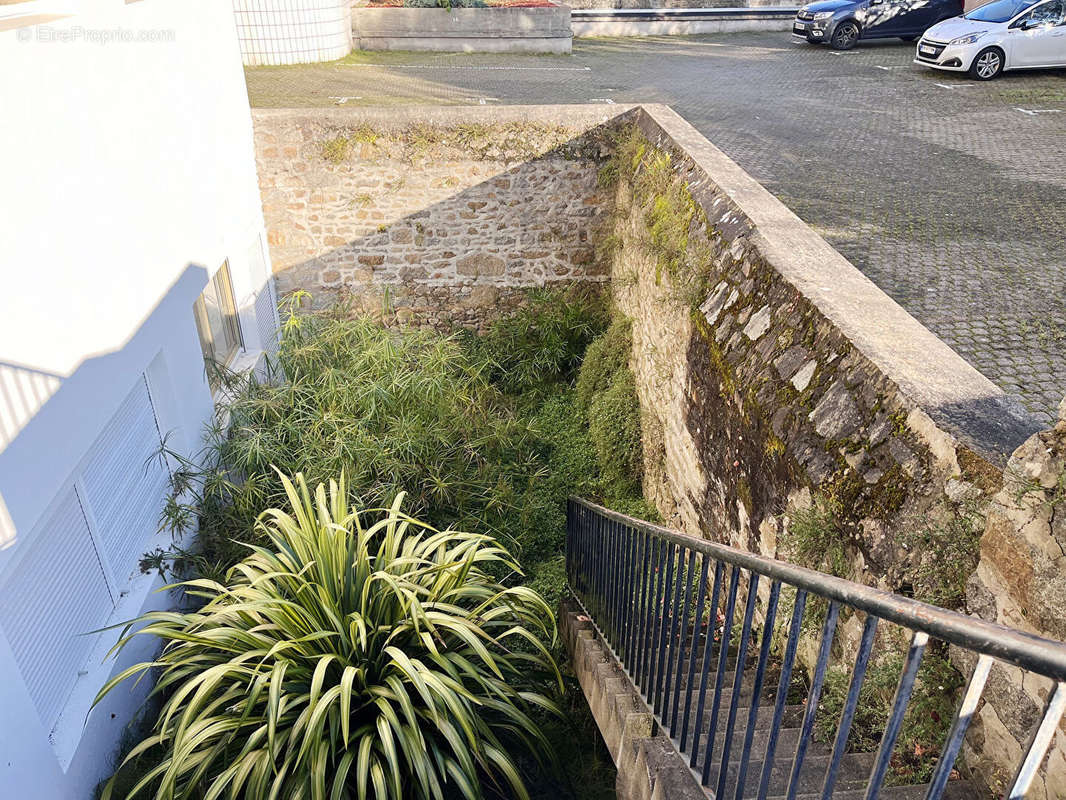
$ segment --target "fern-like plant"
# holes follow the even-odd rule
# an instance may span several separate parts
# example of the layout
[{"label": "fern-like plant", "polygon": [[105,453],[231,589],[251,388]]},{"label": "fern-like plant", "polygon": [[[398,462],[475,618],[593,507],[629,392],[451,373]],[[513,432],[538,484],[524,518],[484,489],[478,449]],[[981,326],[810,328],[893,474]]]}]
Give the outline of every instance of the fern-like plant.
[{"label": "fern-like plant", "polygon": [[[151,767],[128,795],[157,798],[328,800],[357,799],[527,797],[513,754],[551,755],[530,714],[538,707],[556,711],[538,681],[560,682],[546,642],[555,635],[553,615],[542,599],[527,587],[504,588],[486,570],[518,570],[508,553],[485,535],[435,529],[402,513],[402,493],[388,509],[361,512],[349,509],[343,477],[311,493],[301,474],[282,480],[292,513],[270,508],[257,523],[270,546],[257,546],[230,570],[224,583],[200,578],[180,585],[204,604],[193,612],[149,612],[127,627],[115,649],[120,651],[135,636],[157,636],[164,646],[156,660],[126,669],[102,687],[98,700],[128,679],[158,670],[154,693],[162,698],[162,709],[150,735],[131,751],[124,763],[149,758]],[[101,797],[108,800],[113,791],[114,777]]]}]

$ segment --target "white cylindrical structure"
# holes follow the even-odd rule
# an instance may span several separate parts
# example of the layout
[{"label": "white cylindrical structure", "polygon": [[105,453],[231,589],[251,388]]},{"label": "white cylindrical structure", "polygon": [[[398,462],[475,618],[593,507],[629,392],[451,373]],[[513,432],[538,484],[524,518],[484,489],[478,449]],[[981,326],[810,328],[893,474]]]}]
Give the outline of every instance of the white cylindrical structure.
[{"label": "white cylindrical structure", "polygon": [[352,51],[351,8],[350,0],[233,0],[233,7],[244,65],[282,65],[330,61],[343,57]]}]

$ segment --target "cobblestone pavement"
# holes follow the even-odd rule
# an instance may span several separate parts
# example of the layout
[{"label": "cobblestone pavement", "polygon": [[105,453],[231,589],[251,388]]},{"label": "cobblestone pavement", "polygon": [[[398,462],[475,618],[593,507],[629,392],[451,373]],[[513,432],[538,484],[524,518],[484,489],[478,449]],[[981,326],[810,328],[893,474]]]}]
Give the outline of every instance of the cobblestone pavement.
[{"label": "cobblestone pavement", "polygon": [[1007,392],[1014,393],[1042,420],[1049,423],[1066,389],[1066,71],[1014,73],[986,85],[911,65],[913,47],[896,42],[871,43],[844,54],[790,41],[787,33],[750,33],[692,37],[578,40],[572,56],[361,53],[330,65],[248,69],[248,87],[252,105],[277,107],[333,104],[659,102],[672,106],[811,225],[884,290]]}]

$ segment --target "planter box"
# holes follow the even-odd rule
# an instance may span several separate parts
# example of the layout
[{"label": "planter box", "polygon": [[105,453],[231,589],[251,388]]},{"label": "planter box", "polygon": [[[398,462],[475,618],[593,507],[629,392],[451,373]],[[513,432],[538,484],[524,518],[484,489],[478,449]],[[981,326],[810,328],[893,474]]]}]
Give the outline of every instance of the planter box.
[{"label": "planter box", "polygon": [[436,8],[352,8],[352,28],[355,47],[364,50],[411,50],[457,52],[509,52],[570,54],[572,35],[569,6],[545,7],[456,8],[451,10]]}]

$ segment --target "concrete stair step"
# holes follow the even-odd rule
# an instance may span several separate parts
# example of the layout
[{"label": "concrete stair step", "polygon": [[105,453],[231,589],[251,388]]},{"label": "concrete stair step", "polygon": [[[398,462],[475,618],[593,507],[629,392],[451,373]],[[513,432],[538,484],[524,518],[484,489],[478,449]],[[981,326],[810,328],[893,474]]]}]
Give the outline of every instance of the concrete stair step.
[{"label": "concrete stair step", "polygon": [[[775,752],[775,759],[792,757],[798,744],[800,731],[799,727],[783,728],[779,731]],[[762,760],[765,754],[770,732],[769,728],[755,729],[749,761],[757,759]],[[746,727],[735,731],[731,751],[732,758],[738,761],[741,756],[746,731]],[[808,746],[808,757],[831,755],[831,747],[824,743],[811,741]],[[715,760],[720,760],[725,732],[723,728],[716,737]],[[699,744],[700,762],[710,734],[705,733],[700,736]],[[690,744],[691,740],[685,744]]]},{"label": "concrete stair step", "polygon": [[[841,761],[835,786],[834,796],[839,792],[864,789],[876,757],[874,753],[844,755]],[[831,758],[827,756],[808,755],[805,759],[798,778],[798,794],[816,794],[820,792]],[[792,757],[774,759],[768,792],[770,796],[784,794],[787,790],[792,768]],[[757,797],[763,766],[762,760],[749,762],[742,798]],[[739,766],[734,762],[728,766],[726,784],[728,797],[734,796]],[[711,765],[709,786],[713,789],[717,787],[720,762]]]},{"label": "concrete stair step", "polygon": [[[746,722],[748,711],[752,705],[752,690],[742,685],[737,705],[737,725]],[[729,707],[732,703],[733,694],[731,685],[722,688],[722,701],[718,706],[718,726],[723,727],[729,718]],[[714,702],[714,692],[708,688],[704,703],[704,717],[697,723],[710,725],[711,713]],[[775,698],[763,694],[759,704],[759,719],[766,715],[773,715]],[[696,720],[696,710],[699,706],[699,691],[689,692],[689,701],[692,705],[691,719]],[[785,717],[784,725],[790,727],[800,724],[800,718]],[[679,707],[679,715],[684,718],[685,695],[682,693]],[[804,708],[801,704],[795,708]]]},{"label": "concrete stair step", "polygon": [[[772,722],[774,709],[772,701],[764,701],[756,713],[755,731],[769,730]],[[782,721],[782,729],[795,728],[800,726],[805,706],[800,705],[785,706]],[[749,695],[749,705],[742,705],[738,711],[734,727],[735,731],[745,731],[747,727],[750,699]],[[728,708],[724,702],[719,712],[718,731],[724,731],[728,721]],[[707,702],[702,723],[701,733],[707,733],[710,725],[710,703]],[[694,701],[690,717],[690,732],[695,724],[697,707]],[[683,709],[681,713],[683,719]]]},{"label": "concrete stair step", "polygon": [[[927,784],[905,786],[883,787],[878,796],[880,800],[924,800],[928,788]],[[976,788],[966,781],[951,781],[947,785],[942,796],[942,800],[975,800],[983,796]],[[833,800],[865,800],[866,788],[859,789],[836,789],[832,796]],[[795,800],[821,800],[821,793],[799,793]]]}]

